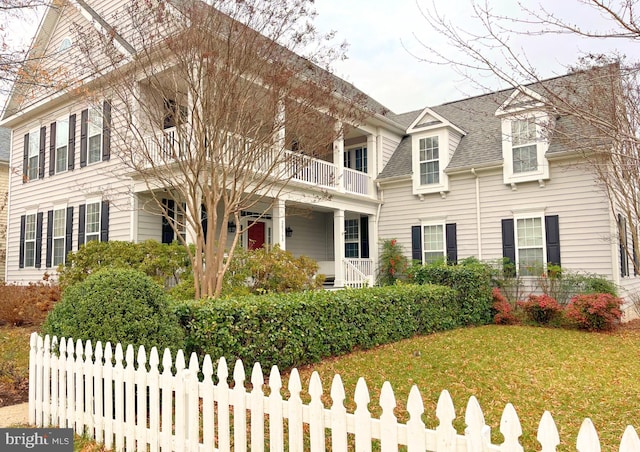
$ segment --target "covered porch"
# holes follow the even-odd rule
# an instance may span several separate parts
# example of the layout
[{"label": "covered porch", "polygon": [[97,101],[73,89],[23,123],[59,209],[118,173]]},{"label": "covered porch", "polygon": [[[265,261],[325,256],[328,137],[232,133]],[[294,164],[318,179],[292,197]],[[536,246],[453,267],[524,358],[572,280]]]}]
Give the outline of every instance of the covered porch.
[{"label": "covered porch", "polygon": [[[330,203],[306,204],[289,200],[275,199],[272,204],[262,203],[257,205],[250,211],[241,211],[240,222],[232,221],[215,226],[228,229],[227,248],[231,245],[234,236],[238,235],[238,245],[247,249],[268,248],[277,245],[297,256],[304,255],[318,262],[319,268],[318,273],[326,277],[325,287],[361,287],[372,285],[375,281],[377,255],[375,211],[368,210],[348,208],[338,209],[323,205]],[[184,210],[168,197],[162,200],[173,218],[174,228],[162,215],[160,209],[149,193],[142,192],[135,195],[136,205],[132,241],[152,239],[165,243],[177,240],[176,231],[192,244],[194,236],[189,229]],[[205,228],[210,227],[205,212],[199,212],[198,217]]]}]

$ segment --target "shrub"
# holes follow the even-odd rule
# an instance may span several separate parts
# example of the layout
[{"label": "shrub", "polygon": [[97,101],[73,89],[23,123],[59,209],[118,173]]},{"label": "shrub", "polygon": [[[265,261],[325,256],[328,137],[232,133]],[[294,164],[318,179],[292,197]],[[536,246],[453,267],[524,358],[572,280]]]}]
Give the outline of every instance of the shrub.
[{"label": "shrub", "polygon": [[471,258],[463,261],[456,265],[448,265],[441,262],[427,265],[415,264],[410,268],[409,273],[412,280],[419,284],[424,284],[428,283],[447,286],[456,290],[458,294],[457,299],[457,304],[464,325],[476,325],[487,324],[492,321],[492,314],[491,309],[493,304],[492,285],[493,269],[488,265]]},{"label": "shrub", "polygon": [[553,320],[559,317],[562,312],[562,308],[555,299],[545,294],[541,295],[536,295],[532,294],[528,296],[527,300],[518,302],[518,304],[523,310],[528,320],[537,324],[544,325],[548,325]]},{"label": "shrub", "polygon": [[402,246],[398,244],[396,239],[392,239],[383,241],[382,251],[380,255],[379,262],[378,279],[377,281],[379,285],[392,285],[400,278],[404,276],[408,266],[408,261],[405,255]]},{"label": "shrub", "polygon": [[513,309],[511,304],[501,292],[499,288],[495,287],[492,292],[493,300],[492,310],[493,316],[493,320],[495,324],[515,324],[519,323],[513,312]]},{"label": "shrub", "polygon": [[619,298],[607,293],[596,293],[579,295],[572,298],[566,310],[566,316],[577,324],[579,328],[591,331],[612,330],[618,325],[622,316],[621,306],[623,301]]},{"label": "shrub", "polygon": [[43,333],[60,337],[86,340],[128,344],[136,346],[143,345],[148,349],[155,345],[161,350],[168,346],[175,349],[183,347],[183,332],[173,311],[172,302],[167,294],[149,277],[136,270],[112,269],[104,269],[87,277],[84,281],[69,287],[64,291],[62,299],[49,314],[43,326]]},{"label": "shrub", "polygon": [[249,293],[257,294],[274,293],[283,293],[317,289],[322,286],[324,279],[316,277],[318,265],[315,261],[305,256],[295,257],[291,252],[283,250],[277,245],[268,250],[264,248],[254,250],[236,249],[234,256],[225,277],[224,294],[237,296]]},{"label": "shrub", "polygon": [[556,299],[561,306],[566,306],[572,297],[576,295],[594,293],[607,293],[617,297],[617,288],[615,284],[602,276],[593,274],[582,274],[565,270],[558,266],[554,265],[549,265],[546,273],[538,277],[536,281],[539,291]]},{"label": "shrub", "polygon": [[39,326],[44,320],[47,314],[60,299],[60,287],[51,281],[43,281],[36,283],[30,283],[25,286],[10,284],[0,283],[0,325],[6,324],[15,326],[30,325],[34,325]]},{"label": "shrub", "polygon": [[92,241],[84,245],[77,251],[68,255],[65,264],[60,266],[58,270],[60,284],[63,289],[81,281],[102,268],[136,269],[150,277],[163,288],[170,282],[175,282],[191,273],[191,269],[187,251],[185,247],[176,242],[169,244],[163,244],[153,240],[147,240],[140,243],[135,243],[123,241],[110,241],[106,242]]},{"label": "shrub", "polygon": [[416,335],[454,328],[463,325],[455,300],[455,291],[448,288],[429,285],[406,285],[335,291],[312,291],[279,295],[248,296],[236,299],[208,300],[186,302],[179,305],[178,312],[187,331],[186,347],[188,352],[208,353],[214,360],[224,355],[229,363],[240,357],[247,366],[259,361],[264,369],[274,365],[283,369],[319,361],[323,358],[349,352],[356,348],[366,349]]}]

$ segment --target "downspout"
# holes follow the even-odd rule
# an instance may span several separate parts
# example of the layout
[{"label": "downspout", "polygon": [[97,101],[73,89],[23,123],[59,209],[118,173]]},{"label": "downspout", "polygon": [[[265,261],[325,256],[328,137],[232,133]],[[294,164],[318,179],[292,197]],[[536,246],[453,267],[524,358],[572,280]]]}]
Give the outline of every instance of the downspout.
[{"label": "downspout", "polygon": [[478,255],[478,259],[482,261],[482,245],[481,222],[481,218],[480,195],[480,188],[479,177],[474,168],[471,168],[471,174],[475,177],[476,211],[476,223],[477,233]]}]

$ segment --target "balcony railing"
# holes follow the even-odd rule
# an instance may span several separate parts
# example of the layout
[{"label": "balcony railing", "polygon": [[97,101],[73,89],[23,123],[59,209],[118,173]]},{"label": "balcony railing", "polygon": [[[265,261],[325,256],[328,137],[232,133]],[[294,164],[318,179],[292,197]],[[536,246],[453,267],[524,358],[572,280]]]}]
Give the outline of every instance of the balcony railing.
[{"label": "balcony railing", "polygon": [[[286,151],[282,154],[275,152],[261,152],[255,159],[252,165],[254,171],[259,172],[272,171],[279,172],[282,178],[314,186],[335,190],[340,190],[341,182],[338,177],[338,169],[336,165],[330,162],[308,156],[298,152]],[[146,138],[145,142],[146,150],[148,154],[146,166],[159,165],[164,165],[180,159],[182,153],[176,128],[170,128],[162,131],[162,135]],[[371,176],[365,173],[344,167],[343,172],[342,183],[345,192],[363,195],[371,195]],[[229,144],[240,145],[236,140],[231,139]],[[282,163],[274,164],[274,159],[281,159]],[[229,155],[223,159],[228,162]]]}]

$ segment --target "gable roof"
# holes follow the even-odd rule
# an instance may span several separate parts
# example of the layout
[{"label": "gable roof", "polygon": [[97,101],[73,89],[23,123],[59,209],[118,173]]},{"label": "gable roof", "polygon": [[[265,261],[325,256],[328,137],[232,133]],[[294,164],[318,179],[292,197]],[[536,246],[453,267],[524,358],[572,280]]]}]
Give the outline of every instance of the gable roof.
[{"label": "gable roof", "polygon": [[[468,98],[431,107],[430,110],[449,121],[454,126],[465,131],[445,171],[450,172],[475,168],[498,166],[503,164],[501,117],[495,114],[503,115],[505,107],[509,107],[511,101],[519,99],[525,93],[536,95],[531,97],[545,97],[544,92],[551,89],[566,90],[568,86],[579,84],[584,80],[585,72],[579,72],[546,80],[523,87],[507,89],[491,93]],[[576,142],[576,137],[580,136],[576,131],[585,126],[579,124],[577,119],[566,115],[555,117],[554,135],[574,137],[572,141],[551,138],[547,156],[559,155],[579,148],[583,145],[593,145],[593,140],[587,140],[583,143]],[[397,147],[388,163],[377,179],[392,179],[412,175],[412,152],[410,135],[406,135]],[[416,121],[424,109],[394,116],[396,116],[398,122],[411,124]]]}]

